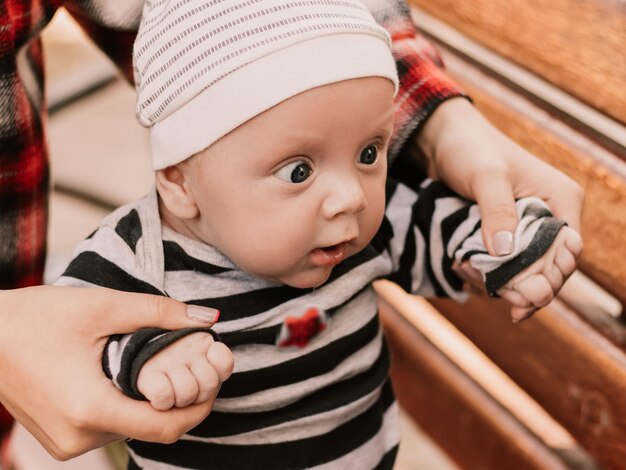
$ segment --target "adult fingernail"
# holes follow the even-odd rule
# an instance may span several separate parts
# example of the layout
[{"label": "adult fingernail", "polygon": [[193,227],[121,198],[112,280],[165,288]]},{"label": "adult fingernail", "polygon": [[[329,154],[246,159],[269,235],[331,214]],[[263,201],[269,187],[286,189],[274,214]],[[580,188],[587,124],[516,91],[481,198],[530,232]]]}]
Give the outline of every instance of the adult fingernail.
[{"label": "adult fingernail", "polygon": [[514,247],[513,240],[513,234],[508,231],[499,231],[493,235],[492,240],[492,244],[496,255],[501,256],[507,255],[513,252]]},{"label": "adult fingernail", "polygon": [[217,322],[220,315],[220,311],[216,309],[194,305],[187,305],[187,314],[189,318],[195,321],[212,324]]}]

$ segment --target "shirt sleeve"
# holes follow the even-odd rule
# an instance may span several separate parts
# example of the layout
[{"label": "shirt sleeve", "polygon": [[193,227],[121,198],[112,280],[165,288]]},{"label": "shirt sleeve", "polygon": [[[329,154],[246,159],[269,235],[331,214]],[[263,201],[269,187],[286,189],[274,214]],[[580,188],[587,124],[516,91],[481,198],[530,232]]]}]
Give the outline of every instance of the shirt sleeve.
[{"label": "shirt sleeve", "polygon": [[[123,291],[167,296],[167,293],[155,286],[150,277],[141,266],[141,225],[136,211],[132,210],[119,219],[106,218],[104,224],[78,246],[74,257],[55,285],[82,287],[104,287]],[[105,375],[124,393],[133,398],[141,400],[145,398],[137,388],[137,379],[142,366],[156,354],[179,339],[196,332],[210,333],[216,341],[220,341],[220,337],[209,328],[189,328],[173,331],[156,328],[145,328],[130,334],[120,334],[111,336],[104,347],[102,365]]]},{"label": "shirt sleeve", "polygon": [[453,97],[466,96],[460,86],[445,74],[441,58],[431,43],[420,34],[411,17],[409,8],[405,0],[363,0],[365,4],[373,15],[377,22],[387,30],[392,40],[392,50],[398,71],[400,85],[395,100],[394,133],[389,147],[389,157],[392,162],[407,142],[426,121],[439,104]]},{"label": "shirt sleeve", "polygon": [[427,297],[450,297],[463,302],[467,296],[462,290],[462,281],[452,269],[453,262],[469,261],[472,267],[481,273],[488,292],[491,296],[496,296],[499,289],[542,256],[548,249],[565,223],[553,217],[546,204],[540,199],[532,197],[516,200],[516,209],[519,221],[514,235],[515,245],[513,252],[505,256],[493,256],[488,253],[482,240],[480,212],[477,205],[457,195],[440,182],[426,180],[416,193],[404,185],[389,181],[387,189],[387,206],[383,227],[377,236],[386,245],[392,260],[393,272],[388,278],[397,283],[407,291]]},{"label": "shirt sleeve", "polygon": [[215,341],[220,341],[219,335],[209,328],[189,328],[173,331],[155,328],[143,328],[132,334],[118,335],[111,336],[106,344],[102,362],[103,369],[107,377],[126,395],[137,400],[146,400],[145,396],[140,392],[137,386],[137,379],[144,364],[159,352],[180,339],[193,333],[202,332],[211,334]]}]

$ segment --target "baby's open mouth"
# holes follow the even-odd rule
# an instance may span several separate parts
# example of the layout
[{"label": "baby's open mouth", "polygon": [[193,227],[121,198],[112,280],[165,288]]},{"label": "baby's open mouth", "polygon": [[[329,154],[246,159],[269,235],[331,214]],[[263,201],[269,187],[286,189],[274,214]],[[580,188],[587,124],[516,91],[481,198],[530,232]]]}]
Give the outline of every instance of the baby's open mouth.
[{"label": "baby's open mouth", "polygon": [[312,251],[311,258],[312,263],[321,266],[335,266],[345,259],[347,248],[347,243],[340,243],[338,244],[326,247],[318,248]]},{"label": "baby's open mouth", "polygon": [[338,254],[343,248],[344,243],[342,243],[331,246],[322,248],[320,249],[331,256]]}]

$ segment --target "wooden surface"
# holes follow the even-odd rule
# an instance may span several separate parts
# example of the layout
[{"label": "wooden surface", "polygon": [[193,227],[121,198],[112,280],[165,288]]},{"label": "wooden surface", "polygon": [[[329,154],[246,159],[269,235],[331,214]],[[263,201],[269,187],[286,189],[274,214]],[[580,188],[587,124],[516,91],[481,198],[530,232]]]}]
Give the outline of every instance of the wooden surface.
[{"label": "wooden surface", "polygon": [[440,352],[393,308],[383,302],[381,306],[381,317],[392,355],[392,377],[399,403],[458,465],[463,468],[502,468],[565,469],[565,465],[542,443]]},{"label": "wooden surface", "polygon": [[585,191],[582,219],[582,234],[585,245],[580,265],[583,271],[591,276],[626,305],[626,244],[624,240],[626,236],[626,165],[623,160],[624,156],[611,153],[589,139],[564,125],[555,118],[476,69],[444,53],[449,72],[468,92],[481,112],[495,125],[530,152],[558,168],[579,183]]},{"label": "wooden surface", "polygon": [[433,300],[432,304],[553,416],[560,423],[605,467],[619,469],[626,460],[626,365],[626,355],[585,323],[574,313],[562,307],[541,310],[533,319],[517,325],[511,324],[507,304],[474,296],[468,304],[460,305],[450,301]]},{"label": "wooden surface", "polygon": [[447,0],[410,0],[414,4],[495,51],[529,69],[557,86],[620,121],[626,124],[626,53],[626,3],[622,0],[479,0],[469,1]]},{"label": "wooden surface", "polygon": [[[611,337],[622,349],[617,348],[565,307],[547,309],[528,322],[514,327],[508,319],[508,306],[475,298],[468,307],[442,301],[433,301],[435,306],[578,439],[581,444],[607,468],[622,468],[626,457],[626,380],[625,327],[609,318],[603,318],[607,325],[611,324]],[[626,304],[626,242],[626,183],[623,155],[609,153],[593,140],[562,124],[559,119],[488,77],[448,55],[445,60],[458,81],[465,87],[483,113],[498,127],[528,150],[566,173],[585,189],[582,223],[582,233],[585,245],[580,265],[583,270]]]},{"label": "wooden surface", "polygon": [[[626,330],[623,324],[599,311],[596,323],[558,302],[536,314],[532,320],[514,326],[509,319],[509,308],[504,302],[475,297],[465,306],[437,299],[432,304],[565,428],[605,469],[626,469]],[[450,0],[414,0],[420,7],[492,49],[531,70],[567,92],[626,123],[626,1],[610,0],[567,2],[563,0],[479,0],[461,3]],[[444,50],[444,60],[452,76],[464,87],[481,111],[501,130],[534,154],[568,174],[582,186],[586,194],[582,218],[582,233],[585,244],[580,267],[626,306],[626,150],[583,125],[569,128],[567,116],[523,90],[513,90],[481,69]],[[402,309],[394,304],[395,310],[383,311],[383,323],[390,336],[394,355],[393,376],[401,403],[453,458],[469,468],[536,468],[544,463],[527,460],[524,452],[503,442],[511,435],[510,418],[481,395],[481,388],[458,372],[402,315]],[[491,464],[475,460],[483,444],[506,449]],[[455,442],[446,447],[446,433],[451,433]],[[520,459],[518,464],[501,461],[509,456]]]}]

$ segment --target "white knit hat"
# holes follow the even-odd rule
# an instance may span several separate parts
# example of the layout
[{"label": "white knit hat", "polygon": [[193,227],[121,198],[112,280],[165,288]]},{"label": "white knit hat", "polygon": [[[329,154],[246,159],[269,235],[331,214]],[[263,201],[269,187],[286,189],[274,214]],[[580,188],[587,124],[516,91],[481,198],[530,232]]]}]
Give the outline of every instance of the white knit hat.
[{"label": "white knit hat", "polygon": [[157,170],[180,162],[207,147],[246,121],[292,96],[313,88],[348,79],[375,76],[391,79],[397,91],[398,81],[387,32],[375,22],[368,10],[358,0],[148,0],[145,5],[142,20],[134,47],[135,80],[138,93],[137,116],[141,124],[151,129],[153,168]]}]

